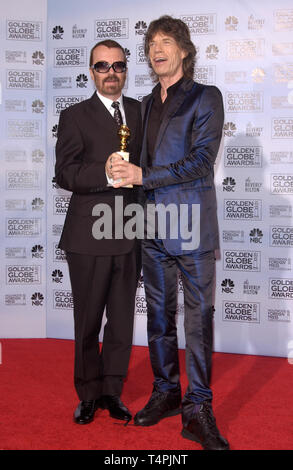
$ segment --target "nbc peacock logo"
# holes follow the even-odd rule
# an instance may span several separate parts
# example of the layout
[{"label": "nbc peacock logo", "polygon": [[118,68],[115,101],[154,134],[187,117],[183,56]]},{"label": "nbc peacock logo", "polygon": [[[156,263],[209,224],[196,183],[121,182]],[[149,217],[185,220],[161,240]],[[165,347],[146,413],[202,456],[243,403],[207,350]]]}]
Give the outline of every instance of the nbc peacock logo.
[{"label": "nbc peacock logo", "polygon": [[144,21],[138,21],[135,25],[135,35],[145,35],[147,30],[147,23]]},{"label": "nbc peacock logo", "polygon": [[32,306],[43,306],[44,297],[42,293],[38,292],[36,292],[31,296]]},{"label": "nbc peacock logo", "polygon": [[52,31],[53,39],[58,40],[63,39],[64,30],[62,26],[58,25],[60,26],[57,26],[53,27]]}]

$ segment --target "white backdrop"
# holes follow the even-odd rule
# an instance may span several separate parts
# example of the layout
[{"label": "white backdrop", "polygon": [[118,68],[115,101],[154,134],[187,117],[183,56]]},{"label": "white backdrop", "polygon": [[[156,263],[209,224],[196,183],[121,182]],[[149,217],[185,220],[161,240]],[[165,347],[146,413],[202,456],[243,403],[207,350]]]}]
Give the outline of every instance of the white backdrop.
[{"label": "white backdrop", "polygon": [[[217,256],[215,288],[215,351],[282,356],[288,356],[290,342],[293,338],[293,290],[292,267],[293,225],[292,219],[293,165],[293,11],[291,0],[226,0],[221,6],[217,0],[207,0],[201,6],[186,0],[182,6],[174,0],[139,2],[130,1],[62,0],[12,0],[7,4],[1,1],[2,18],[1,23],[1,203],[4,217],[1,226],[1,292],[0,333],[2,337],[42,337],[73,338],[72,301],[70,284],[65,256],[57,247],[70,195],[52,182],[54,174],[56,134],[60,110],[92,95],[93,89],[88,70],[89,51],[97,41],[107,38],[115,39],[127,49],[129,74],[124,93],[140,100],[153,88],[143,52],[143,35],[151,20],[165,14],[179,17],[189,25],[198,53],[195,80],[219,87],[223,94],[225,109],[223,136],[215,170],[221,242],[221,249]],[[142,277],[137,293],[134,344],[146,345],[146,309]],[[178,331],[180,347],[184,347],[183,318],[184,309],[180,278],[178,288]]]}]

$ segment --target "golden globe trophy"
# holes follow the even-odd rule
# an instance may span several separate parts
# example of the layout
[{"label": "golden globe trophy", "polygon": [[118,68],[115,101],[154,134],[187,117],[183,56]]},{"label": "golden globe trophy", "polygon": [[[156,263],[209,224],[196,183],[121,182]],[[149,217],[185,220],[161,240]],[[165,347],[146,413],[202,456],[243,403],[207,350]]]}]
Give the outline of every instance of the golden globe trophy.
[{"label": "golden globe trophy", "polygon": [[[130,137],[130,129],[125,125],[121,125],[118,130],[118,134],[120,139],[120,149],[117,153],[126,161],[129,162],[129,152],[126,151],[127,146],[129,137]],[[131,188],[134,186],[130,184],[123,187]]]}]

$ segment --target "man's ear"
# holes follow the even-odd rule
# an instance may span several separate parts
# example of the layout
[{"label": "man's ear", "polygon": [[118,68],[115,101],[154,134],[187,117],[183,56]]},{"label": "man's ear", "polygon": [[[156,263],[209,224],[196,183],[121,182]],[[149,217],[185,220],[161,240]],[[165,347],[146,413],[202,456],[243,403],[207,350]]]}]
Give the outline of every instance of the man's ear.
[{"label": "man's ear", "polygon": [[89,68],[90,75],[92,80],[94,81],[94,73],[93,69]]}]

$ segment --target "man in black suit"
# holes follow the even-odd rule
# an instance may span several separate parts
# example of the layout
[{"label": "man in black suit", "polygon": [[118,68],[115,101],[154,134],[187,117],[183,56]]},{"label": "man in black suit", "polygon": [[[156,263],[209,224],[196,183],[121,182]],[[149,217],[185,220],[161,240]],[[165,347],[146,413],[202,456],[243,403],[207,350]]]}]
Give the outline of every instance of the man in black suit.
[{"label": "man in black suit", "polygon": [[[79,424],[86,424],[92,421],[97,408],[108,409],[112,417],[128,421],[132,416],[120,398],[124,378],[127,372],[132,342],[135,294],[140,270],[140,257],[137,242],[126,237],[123,231],[125,220],[121,214],[126,205],[136,201],[137,189],[122,188],[118,192],[112,187],[106,174],[106,161],[109,172],[120,146],[118,128],[122,123],[127,125],[131,133],[128,146],[130,162],[138,164],[140,152],[141,130],[140,105],[138,101],[121,95],[126,79],[127,63],[124,49],[116,41],[106,40],[95,45],[92,49],[90,59],[90,74],[96,88],[92,97],[61,112],[58,129],[58,138],[56,146],[56,180],[60,187],[73,192],[71,198],[59,246],[66,251],[74,303],[75,355],[74,382],[80,402],[74,414],[74,421]],[[98,218],[93,215],[109,214],[104,208],[109,208],[111,215],[103,225],[113,224],[112,237],[104,236],[101,223],[99,234],[94,228]],[[102,350],[99,350],[99,337],[104,309],[106,313],[107,321],[104,330]]]},{"label": "man in black suit", "polygon": [[[193,82],[195,51],[187,25],[181,20],[164,16],[151,22],[145,37],[145,51],[153,75],[158,82],[152,93],[143,99],[142,108],[144,131],[140,168],[130,163],[115,161],[111,172],[116,180],[123,177],[123,183],[141,184],[146,192],[149,206],[170,208],[170,218],[166,218],[164,230],[159,231],[162,218],[158,216],[158,227],[153,238],[143,240],[142,253],[144,281],[148,312],[148,338],[151,362],[155,379],[153,392],[147,405],[135,415],[134,424],[141,426],[154,425],[164,418],[181,413],[181,394],[176,325],[176,296],[177,270],[181,271],[184,294],[186,353],[186,367],[189,384],[182,402],[183,437],[199,442],[207,450],[227,450],[230,444],[219,433],[212,410],[212,392],[210,385],[212,354],[212,331],[213,303],[212,294],[215,262],[214,251],[218,246],[217,208],[214,181],[214,164],[220,144],[224,119],[222,97],[218,88]],[[178,235],[174,236],[174,226],[179,226]]]}]

